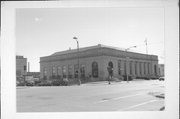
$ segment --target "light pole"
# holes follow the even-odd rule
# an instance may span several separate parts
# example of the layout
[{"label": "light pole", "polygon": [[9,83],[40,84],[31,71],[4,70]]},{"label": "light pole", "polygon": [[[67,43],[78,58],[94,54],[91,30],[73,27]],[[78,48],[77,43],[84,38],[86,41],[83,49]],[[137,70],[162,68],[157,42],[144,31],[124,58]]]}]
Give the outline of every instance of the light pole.
[{"label": "light pole", "polygon": [[126,60],[126,71],[127,83],[129,82],[128,75],[128,61],[129,57],[127,57],[127,51],[131,49],[132,48],[136,48],[138,46],[133,46],[125,49],[125,53],[126,57],[125,56]]},{"label": "light pole", "polygon": [[78,74],[78,79],[79,85],[81,85],[81,81],[79,77],[79,70],[80,72],[79,67],[79,45],[78,38],[77,37],[73,37],[73,39],[75,39],[77,43],[77,54],[78,66],[78,72],[77,76]]}]

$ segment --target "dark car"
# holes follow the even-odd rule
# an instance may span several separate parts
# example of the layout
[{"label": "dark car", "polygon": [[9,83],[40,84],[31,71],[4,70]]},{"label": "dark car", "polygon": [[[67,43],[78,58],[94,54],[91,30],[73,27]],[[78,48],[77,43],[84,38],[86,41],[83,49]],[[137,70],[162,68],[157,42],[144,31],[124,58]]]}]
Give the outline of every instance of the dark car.
[{"label": "dark car", "polygon": [[160,81],[164,81],[164,77],[160,77],[159,80]]},{"label": "dark car", "polygon": [[32,82],[28,82],[27,81],[26,86],[34,86],[34,83]]}]

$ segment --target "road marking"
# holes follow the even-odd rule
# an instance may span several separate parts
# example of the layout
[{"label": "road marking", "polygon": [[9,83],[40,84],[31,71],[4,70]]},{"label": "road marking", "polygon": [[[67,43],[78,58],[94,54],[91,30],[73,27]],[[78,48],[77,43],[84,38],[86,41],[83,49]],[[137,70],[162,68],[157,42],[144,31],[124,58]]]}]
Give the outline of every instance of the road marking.
[{"label": "road marking", "polygon": [[148,101],[135,105],[129,107],[119,110],[116,111],[122,111],[134,108],[144,105],[150,103],[158,101],[162,101],[160,100],[152,100]]},{"label": "road marking", "polygon": [[147,93],[139,93],[141,94],[130,95],[121,97],[113,98],[113,100],[116,100],[125,98],[132,97],[140,95],[143,95]]},{"label": "road marking", "polygon": [[139,94],[131,95],[125,96],[114,98],[112,98],[108,100],[103,100],[95,102],[94,103],[96,104],[106,102],[112,100],[117,100],[125,98],[134,97],[139,95],[143,95],[147,93],[141,93]]}]

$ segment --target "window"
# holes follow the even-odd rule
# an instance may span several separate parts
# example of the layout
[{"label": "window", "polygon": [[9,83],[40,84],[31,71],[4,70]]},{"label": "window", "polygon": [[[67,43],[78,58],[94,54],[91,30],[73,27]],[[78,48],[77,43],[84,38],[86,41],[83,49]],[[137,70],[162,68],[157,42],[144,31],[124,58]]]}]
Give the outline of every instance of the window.
[{"label": "window", "polygon": [[81,65],[80,71],[81,75],[81,78],[85,78],[85,65]]},{"label": "window", "polygon": [[157,67],[158,66],[154,65],[154,70],[156,76],[157,73]]},{"label": "window", "polygon": [[150,74],[150,63],[148,63],[148,74]]},{"label": "window", "polygon": [[135,62],[135,75],[137,75],[137,62]]},{"label": "window", "polygon": [[57,71],[57,75],[61,75],[61,68],[62,67],[58,66]]},{"label": "window", "polygon": [[130,74],[132,74],[132,62],[130,62]]},{"label": "window", "polygon": [[72,73],[73,67],[72,65],[68,65],[68,78],[72,78],[72,75],[73,71]]},{"label": "window", "polygon": [[111,61],[107,64],[112,68],[113,68],[113,63]]},{"label": "window", "polygon": [[52,75],[55,75],[56,71],[55,72],[55,67],[52,67]]},{"label": "window", "polygon": [[74,77],[77,78],[78,78],[78,64],[75,64],[74,67]]},{"label": "window", "polygon": [[144,74],[146,74],[146,63],[144,61]]},{"label": "window", "polygon": [[92,76],[96,78],[98,77],[98,63],[97,62],[93,62],[92,65]]},{"label": "window", "polygon": [[[108,65],[111,69],[113,69],[113,63],[110,61],[108,64]],[[113,74],[113,70],[112,70],[112,74]]]},{"label": "window", "polygon": [[127,68],[126,65],[127,67],[126,62],[126,61],[124,61],[124,72],[126,76],[127,72],[126,70]]},{"label": "window", "polygon": [[119,60],[118,63],[118,74],[121,75],[122,74],[121,71],[121,60]]},{"label": "window", "polygon": [[24,71],[28,70],[26,69],[26,65],[24,65]]},{"label": "window", "polygon": [[52,79],[54,79],[56,74],[56,70],[55,72],[56,68],[54,67],[52,67]]},{"label": "window", "polygon": [[43,78],[46,79],[47,79],[47,68],[44,68],[43,71]]},{"label": "window", "polygon": [[62,70],[63,76],[63,78],[66,78],[66,66],[63,66]]},{"label": "window", "polygon": [[140,61],[139,66],[140,70],[140,74],[142,74],[142,69],[141,65],[142,63]]},{"label": "window", "polygon": [[62,70],[60,66],[58,66],[57,69],[57,77],[58,79],[61,78],[61,74]]}]

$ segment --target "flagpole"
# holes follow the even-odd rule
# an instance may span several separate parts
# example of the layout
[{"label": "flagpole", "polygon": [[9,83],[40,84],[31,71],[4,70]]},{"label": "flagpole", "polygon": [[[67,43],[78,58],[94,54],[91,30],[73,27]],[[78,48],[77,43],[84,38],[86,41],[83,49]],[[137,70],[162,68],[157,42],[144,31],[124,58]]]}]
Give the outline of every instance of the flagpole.
[{"label": "flagpole", "polygon": [[148,52],[147,43],[147,38],[145,39],[146,47],[146,53],[148,56]]}]

